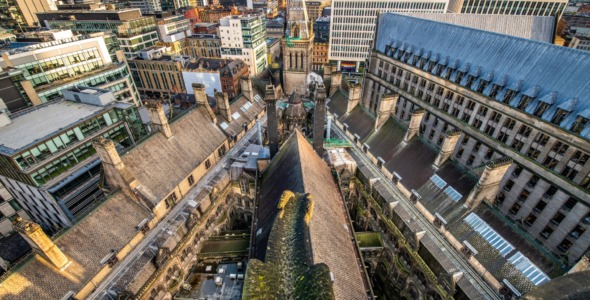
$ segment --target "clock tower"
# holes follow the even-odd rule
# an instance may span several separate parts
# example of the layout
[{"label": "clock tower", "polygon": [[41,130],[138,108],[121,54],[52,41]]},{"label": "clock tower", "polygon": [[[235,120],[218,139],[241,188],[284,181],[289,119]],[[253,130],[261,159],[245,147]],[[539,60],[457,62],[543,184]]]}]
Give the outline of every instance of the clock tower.
[{"label": "clock tower", "polygon": [[305,2],[304,0],[287,0],[287,16],[286,21],[285,36],[282,40],[281,44],[283,56],[283,70],[284,90],[285,94],[289,95],[296,90],[300,94],[304,94],[306,90],[306,79],[312,67],[312,53],[314,36],[312,23],[308,18]]}]

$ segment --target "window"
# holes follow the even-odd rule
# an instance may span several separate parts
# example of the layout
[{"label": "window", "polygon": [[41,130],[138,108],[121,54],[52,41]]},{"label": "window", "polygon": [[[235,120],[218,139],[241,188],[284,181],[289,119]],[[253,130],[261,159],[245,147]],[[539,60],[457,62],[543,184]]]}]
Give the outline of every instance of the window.
[{"label": "window", "polygon": [[588,119],[584,118],[585,117],[578,116],[575,121],[573,125],[571,126],[570,130],[575,133],[581,133],[581,132],[585,127],[588,123]]},{"label": "window", "polygon": [[534,206],[534,210],[538,212],[542,212],[543,210],[547,205],[547,203],[543,201],[539,201],[535,207]]},{"label": "window", "polygon": [[519,210],[521,207],[522,206],[518,203],[514,203],[514,204],[509,211],[512,214],[517,214]]},{"label": "window", "polygon": [[497,122],[495,123],[499,122],[502,115],[499,113],[495,111],[493,111],[491,115],[490,120],[493,122]]},{"label": "window", "polygon": [[549,104],[545,102],[539,102],[533,114],[537,117],[542,117],[542,116],[545,112],[549,106]]},{"label": "window", "polygon": [[505,94],[502,102],[507,104],[512,100],[516,93],[515,91],[509,89]]},{"label": "window", "polygon": [[543,146],[546,145],[550,137],[547,135],[542,133],[538,133],[534,141],[538,143],[538,144]]},{"label": "window", "polygon": [[489,83],[489,81],[484,80],[480,80],[480,82],[477,88],[477,92],[482,93],[485,88],[486,88]]},{"label": "window", "polygon": [[560,251],[565,252],[567,252],[572,245],[572,242],[565,238],[557,247]]},{"label": "window", "polygon": [[188,182],[191,187],[194,183],[196,181],[194,180],[194,176],[191,174],[188,178]]},{"label": "window", "polygon": [[573,209],[577,202],[574,198],[570,197],[563,205],[563,208],[567,210],[569,210]]},{"label": "window", "polygon": [[527,186],[528,186],[532,188],[534,188],[538,182],[540,178],[537,176],[535,175],[528,181]]},{"label": "window", "polygon": [[528,149],[526,153],[526,156],[534,160],[536,160],[539,156],[541,152],[541,151],[531,147],[531,148]]},{"label": "window", "polygon": [[543,165],[550,169],[552,169],[558,164],[559,160],[558,160],[553,157],[548,157],[544,160]]},{"label": "window", "polygon": [[574,180],[574,179],[578,173],[578,171],[573,168],[569,166],[566,166],[561,173],[561,175],[569,179],[570,180]]},{"label": "window", "polygon": [[529,196],[530,195],[530,191],[529,191],[525,189],[524,188],[517,198],[518,200],[522,201],[526,201],[526,200]]},{"label": "window", "polygon": [[211,163],[209,159],[208,158],[205,162],[205,168],[208,169],[211,167]]},{"label": "window", "polygon": [[484,106],[480,106],[478,112],[478,114],[483,116],[487,115],[488,109],[488,108]]},{"label": "window", "polygon": [[504,121],[503,127],[505,127],[510,130],[514,128],[516,122],[515,121],[515,120],[508,118]]},{"label": "window", "polygon": [[169,208],[175,205],[177,200],[177,196],[175,192],[174,192],[168,196],[165,200],[166,206],[166,208]]},{"label": "window", "polygon": [[564,155],[564,154],[567,150],[569,147],[569,146],[561,142],[556,142],[553,147],[552,150],[553,151],[560,155]]},{"label": "window", "polygon": [[551,235],[553,231],[553,229],[548,226],[546,226],[540,234],[540,236],[546,239],[548,239]]},{"label": "window", "polygon": [[514,149],[519,152],[520,152],[522,148],[524,145],[524,143],[522,141],[518,140],[514,140],[511,146]]},{"label": "window", "polygon": [[226,147],[227,146],[223,145],[219,147],[218,151],[218,155],[221,157],[223,157],[226,153]]},{"label": "window", "polygon": [[525,125],[521,125],[521,126],[518,131],[518,134],[520,134],[524,136],[524,137],[528,137],[530,134],[532,130],[532,128]]},{"label": "window", "polygon": [[580,225],[578,225],[568,234],[572,237],[576,239],[577,239],[585,232],[585,228]]},{"label": "window", "polygon": [[558,211],[552,219],[551,222],[556,225],[558,225],[565,219],[565,215],[559,212]]},{"label": "window", "polygon": [[524,224],[528,226],[532,226],[532,225],[536,220],[537,218],[538,217],[533,214],[529,214],[529,216],[524,220]]},{"label": "window", "polygon": [[492,87],[492,89],[490,93],[490,97],[493,98],[495,98],[501,89],[501,87],[495,84]]},{"label": "window", "polygon": [[457,152],[456,154],[456,158],[461,158],[462,155],[464,151],[465,150],[461,147],[460,147]]},{"label": "window", "polygon": [[517,109],[524,110],[525,110],[528,105],[532,100],[531,96],[523,95],[520,100],[517,106]]},{"label": "window", "polygon": [[467,104],[466,109],[473,110],[475,106],[475,102],[470,100]]}]

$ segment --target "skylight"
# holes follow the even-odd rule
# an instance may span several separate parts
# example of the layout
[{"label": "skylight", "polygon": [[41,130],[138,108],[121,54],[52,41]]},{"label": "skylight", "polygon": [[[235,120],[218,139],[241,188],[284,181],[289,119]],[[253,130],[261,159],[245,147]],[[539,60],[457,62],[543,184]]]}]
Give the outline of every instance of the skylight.
[{"label": "skylight", "polygon": [[507,260],[512,264],[530,280],[536,285],[542,284],[550,280],[550,278],[519,251]]},{"label": "skylight", "polygon": [[444,191],[450,198],[456,202],[460,200],[462,197],[462,195],[455,190],[455,189],[450,186],[448,186]]},{"label": "skylight", "polygon": [[463,220],[468,224],[477,232],[493,247],[498,250],[504,258],[508,254],[515,249],[515,248],[494,230],[484,221],[478,216],[474,213],[471,213]]},{"label": "skylight", "polygon": [[430,179],[437,187],[441,189],[445,187],[446,186],[446,182],[441,178],[437,175],[435,173]]}]

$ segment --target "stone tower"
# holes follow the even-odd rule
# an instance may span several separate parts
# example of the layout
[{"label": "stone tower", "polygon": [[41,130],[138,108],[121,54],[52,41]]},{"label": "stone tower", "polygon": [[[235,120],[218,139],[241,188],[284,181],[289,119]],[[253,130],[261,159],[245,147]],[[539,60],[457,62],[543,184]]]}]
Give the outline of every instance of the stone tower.
[{"label": "stone tower", "polygon": [[273,85],[267,85],[265,93],[265,99],[267,111],[267,130],[269,150],[271,159],[275,156],[278,151],[278,124],[276,108],[277,96]]},{"label": "stone tower", "polygon": [[43,231],[39,225],[31,221],[18,217],[15,221],[14,228],[30,245],[34,252],[42,256],[55,267],[60,270],[64,270],[70,263],[69,259],[65,255]]},{"label": "stone tower", "polygon": [[312,60],[312,52],[314,36],[312,23],[308,19],[306,7],[304,0],[287,0],[287,15],[285,36],[282,40],[281,44],[283,56],[283,68],[284,90],[285,94],[289,95],[297,89],[299,94],[305,93],[306,89],[306,81],[307,75],[311,72]]},{"label": "stone tower", "polygon": [[313,121],[313,147],[317,154],[322,158],[324,151],[324,129],[326,110],[325,104],[327,95],[325,85],[320,83],[315,88],[315,103]]}]

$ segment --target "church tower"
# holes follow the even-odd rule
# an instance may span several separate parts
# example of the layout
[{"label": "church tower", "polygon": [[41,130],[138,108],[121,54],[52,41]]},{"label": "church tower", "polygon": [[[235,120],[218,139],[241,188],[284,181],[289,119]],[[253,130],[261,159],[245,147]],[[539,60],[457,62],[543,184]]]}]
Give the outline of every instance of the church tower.
[{"label": "church tower", "polygon": [[312,60],[312,53],[314,36],[313,31],[313,23],[309,21],[304,0],[287,0],[287,12],[285,36],[282,40],[281,44],[283,56],[283,68],[284,90],[285,94],[289,95],[297,89],[298,94],[304,94],[306,91],[306,81],[307,75],[311,72]]}]

